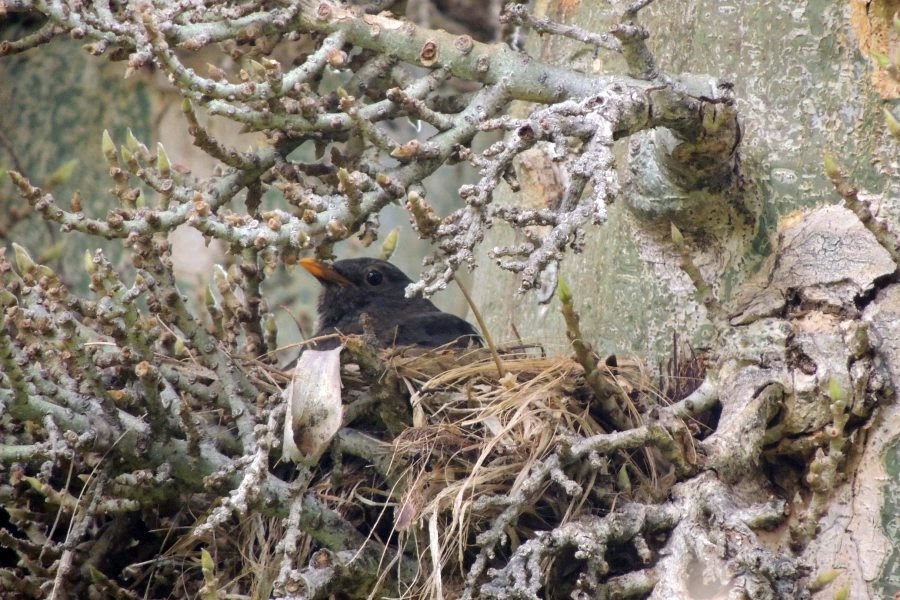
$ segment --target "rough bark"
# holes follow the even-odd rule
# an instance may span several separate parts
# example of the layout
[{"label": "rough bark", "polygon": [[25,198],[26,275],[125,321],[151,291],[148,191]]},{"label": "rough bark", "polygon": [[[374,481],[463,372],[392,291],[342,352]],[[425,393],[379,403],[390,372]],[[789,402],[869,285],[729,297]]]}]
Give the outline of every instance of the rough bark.
[{"label": "rough bark", "polygon": [[[657,2],[641,13],[641,21],[654,33],[648,42],[664,71],[706,73],[733,83],[743,134],[740,151],[741,189],[721,192],[702,189],[686,194],[660,188],[655,172],[646,170],[647,147],[619,150],[629,154],[629,183],[619,201],[609,209],[609,222],[587,233],[583,252],[562,262],[561,275],[571,283],[585,338],[602,353],[631,354],[662,362],[671,354],[673,334],[697,348],[721,348],[714,323],[669,238],[669,223],[674,222],[683,233],[702,278],[728,312],[740,308],[739,297],[783,256],[773,252],[783,231],[801,210],[842,203],[821,162],[826,151],[835,155],[855,185],[870,191],[881,218],[896,234],[900,220],[896,139],[888,132],[882,113],[885,100],[896,99],[896,86],[887,69],[880,67],[874,54],[890,54],[899,36],[890,26],[891,3],[821,2],[802,4],[690,1],[683,3]],[[876,415],[861,460],[852,462],[820,529],[822,533],[803,555],[811,567],[844,569],[852,597],[887,597],[899,590],[889,575],[896,570],[898,541],[888,525],[896,490],[897,424],[891,404]],[[522,239],[501,224],[491,231],[479,255],[474,287],[491,328],[500,339],[513,337],[513,327],[527,341],[538,340],[555,351],[567,348],[564,322],[552,303],[542,303],[539,294],[518,295],[516,278],[491,267],[490,249]],[[498,202],[538,208],[550,203],[567,178],[543,152],[517,165],[519,178],[541,183],[533,194],[498,191]],[[526,48],[544,58],[591,71],[606,68],[608,63],[577,52],[577,44],[560,38],[529,36]],[[593,2],[537,2],[537,13],[601,32],[609,24]],[[862,292],[865,314],[889,314],[893,292],[881,287],[892,278],[893,268],[880,269],[877,289]],[[882,325],[878,334],[882,364],[895,365],[896,332]],[[862,274],[879,261],[867,252],[885,256],[872,245],[845,265],[847,274]],[[820,349],[819,360],[841,363],[840,342]],[[788,280],[769,289],[782,303],[783,289],[797,290],[793,272],[784,274]],[[829,227],[844,228],[853,217],[829,219]],[[761,340],[769,339],[767,331],[758,331]],[[777,344],[759,352],[777,351]],[[818,263],[829,270],[839,265]]]},{"label": "rough bark", "polygon": [[[896,469],[896,391],[899,387],[897,146],[876,93],[889,94],[884,72],[863,85],[858,73],[876,67],[856,46],[880,53],[889,10],[877,2],[861,28],[859,7],[659,2],[639,14],[650,35],[633,22],[644,2],[621,14],[578,2],[538,2],[535,14],[512,6],[506,20],[534,30],[524,52],[334,3],[216,5],[173,21],[172,6],[86,7],[90,18],[57,2],[23,1],[69,32],[129,58],[128,72],[158,67],[188,101],[183,108],[194,143],[216,160],[190,175],[130,135],[104,136],[96,163],[107,163],[116,209],[91,201],[60,204],[61,189],[40,189],[32,173],[9,173],[20,194],[48,224],[114,241],[136,268],[127,275],[99,251],[84,258],[93,294],[80,295],[20,246],[11,262],[0,252],[2,464],[10,470],[0,489],[17,532],[0,531],[21,564],[0,569],[2,584],[28,598],[50,590],[55,598],[77,577],[93,592],[127,597],[127,577],[110,576],[103,552],[127,541],[136,515],[193,531],[176,545],[197,556],[203,575],[183,585],[204,595],[244,589],[220,574],[245,572],[240,553],[215,552],[233,522],[263,513],[284,518],[277,577],[258,577],[279,595],[366,597],[376,589],[457,590],[465,598],[744,596],[774,598],[889,595],[897,543],[878,519],[891,514],[890,487],[876,485],[882,469]],[[347,339],[347,406],[333,405],[329,455],[288,476],[277,467],[283,374],[253,358],[275,348],[275,328],[260,287],[278,265],[312,249],[322,256],[355,233],[371,242],[380,210],[401,198],[417,231],[437,247],[415,291],[439,291],[462,265],[476,265],[476,297],[494,337],[539,342],[549,353],[576,355],[547,365],[493,355],[467,370],[437,359],[444,372],[431,379],[414,363],[388,363],[361,339]],[[169,237],[176,225],[227,245],[231,269],[216,268],[204,308],[197,312],[176,286]],[[628,386],[619,363],[631,353],[651,369],[688,344],[701,357],[688,362],[700,379],[681,393]],[[457,158],[473,163],[479,178],[459,187],[459,208],[439,220],[425,177]],[[206,77],[182,55],[223,42],[236,57],[252,39],[251,62],[213,64]],[[231,150],[231,134],[211,128],[199,108],[258,132],[249,151]],[[26,511],[33,498],[59,505],[70,530],[54,538],[51,513]],[[269,42],[294,43],[296,31],[311,32],[294,55],[270,54]],[[420,138],[389,123],[408,117],[433,127]],[[451,76],[482,86],[474,92],[452,79],[457,100],[435,93]],[[473,139],[484,130],[504,135],[485,150]],[[65,465],[76,475],[86,502],[73,498]],[[478,409],[486,419],[441,420]],[[429,69],[420,79],[394,61]],[[307,139],[319,154],[292,154]],[[346,74],[336,93],[329,68]],[[499,469],[479,488],[484,465]],[[335,150],[320,165],[323,139]],[[344,470],[362,460],[364,476]],[[155,582],[166,590],[169,565]],[[46,533],[49,551],[34,549]]]}]

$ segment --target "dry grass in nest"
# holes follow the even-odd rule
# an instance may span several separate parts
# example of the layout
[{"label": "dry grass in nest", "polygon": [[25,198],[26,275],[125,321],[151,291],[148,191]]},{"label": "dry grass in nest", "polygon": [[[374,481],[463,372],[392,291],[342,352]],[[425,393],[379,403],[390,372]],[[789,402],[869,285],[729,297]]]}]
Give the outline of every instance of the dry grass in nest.
[{"label": "dry grass in nest", "polygon": [[[509,540],[504,552],[510,552],[540,531],[551,530],[587,512],[598,514],[610,510],[622,496],[658,497],[661,491],[654,469],[656,456],[640,451],[601,458],[603,468],[567,465],[559,478],[550,478],[536,493],[522,494],[522,487],[532,470],[571,441],[608,432],[584,379],[583,368],[571,358],[503,354],[503,376],[486,350],[425,352],[408,349],[382,352],[384,372],[380,384],[390,375],[397,376],[397,393],[407,395],[413,424],[392,438],[382,430],[367,432],[377,436],[391,456],[389,473],[378,473],[368,463],[347,456],[335,463],[327,454],[309,488],[359,530],[383,542],[389,551],[419,557],[420,570],[415,581],[406,581],[400,596],[406,598],[455,597],[474,555],[476,536],[489,529],[513,501],[518,506],[515,525],[504,531]],[[219,581],[250,576],[251,597],[260,597],[269,589],[281,558],[274,544],[265,543],[279,527],[279,519],[253,518],[238,524],[232,532],[174,547],[169,557],[198,565],[199,545],[211,549],[220,568]],[[660,395],[639,363],[621,361],[614,367],[608,367],[604,378],[621,393],[618,400],[632,416],[639,413],[635,404],[659,403]],[[342,370],[345,404],[369,393],[373,382],[351,363]],[[284,372],[258,361],[247,369],[257,385],[279,387],[287,382]],[[307,537],[294,564],[304,564],[314,547]],[[382,557],[383,579],[390,578],[395,556]]]},{"label": "dry grass in nest", "polygon": [[[421,557],[422,570],[403,597],[447,597],[464,578],[474,541],[513,501],[526,504],[514,530],[508,531],[511,550],[539,530],[555,527],[586,511],[609,510],[622,490],[616,488],[620,468],[628,462],[630,477],[652,483],[652,470],[645,459],[623,456],[598,477],[598,469],[567,468],[562,487],[548,483],[540,493],[521,498],[522,486],[532,468],[573,439],[607,432],[597,419],[584,386],[582,367],[565,357],[537,358],[520,355],[503,357],[504,376],[499,374],[496,363],[481,349],[460,356],[437,352],[412,356],[401,354],[389,357],[388,364],[402,379],[411,396],[413,424],[391,441],[395,484],[384,492],[389,498],[385,513],[392,513],[391,530],[400,537],[398,546]],[[609,370],[606,376],[620,391],[624,403],[649,392],[649,380],[638,364],[625,364]],[[577,484],[578,493],[566,493],[563,488],[576,489],[571,482]]]}]

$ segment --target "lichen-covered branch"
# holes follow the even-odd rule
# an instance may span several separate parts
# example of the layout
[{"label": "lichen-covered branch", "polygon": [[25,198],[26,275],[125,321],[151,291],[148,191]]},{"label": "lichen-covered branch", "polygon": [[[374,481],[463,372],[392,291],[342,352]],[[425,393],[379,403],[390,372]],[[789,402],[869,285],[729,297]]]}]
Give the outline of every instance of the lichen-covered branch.
[{"label": "lichen-covered branch", "polygon": [[[9,488],[2,494],[18,528],[26,527],[12,507],[35,493],[77,518],[77,530],[55,542],[42,521],[46,515],[25,517],[35,522],[21,531],[31,531],[62,558],[50,573],[56,589],[81,566],[73,546],[95,547],[94,524],[111,515],[153,510],[166,520],[165,506],[199,507],[220,491],[233,490],[226,504],[215,511],[195,533],[201,540],[213,535],[233,515],[286,514],[290,497],[287,482],[269,472],[269,454],[273,446],[271,435],[284,410],[266,410],[263,417],[257,402],[269,396],[250,379],[251,370],[237,357],[223,351],[224,342],[210,337],[187,307],[174,283],[165,241],[135,238],[131,246],[134,263],[140,266],[132,286],[127,285],[99,252],[86,260],[95,299],[84,299],[70,292],[51,269],[35,262],[24,248],[17,246],[15,271],[0,252],[0,274],[4,289],[0,354],[0,405],[4,406],[0,452],[6,469],[40,472],[26,477],[31,492]],[[366,538],[312,494],[300,499],[302,532],[325,547],[358,552]],[[69,469],[96,474],[105,485],[64,477]],[[222,327],[236,337],[255,337],[237,320],[231,320]],[[368,543],[368,564],[377,566],[379,544]],[[138,294],[147,300],[145,309],[133,302]],[[81,513],[80,494],[91,500]],[[35,424],[23,438],[21,426]],[[370,566],[367,577],[374,577],[375,566]],[[220,392],[210,393],[204,382]]]},{"label": "lichen-covered branch", "polygon": [[[721,355],[676,397],[652,388],[640,370],[602,364],[581,332],[570,296],[562,307],[577,360],[493,354],[405,356],[402,348],[384,354],[363,339],[344,339],[344,425],[318,464],[294,468],[280,462],[281,393],[289,378],[270,361],[279,333],[262,292],[271,271],[309,251],[324,256],[353,235],[369,245],[378,235],[378,214],[393,202],[405,208],[419,235],[435,244],[424,274],[407,292],[430,294],[446,286],[461,266],[472,268],[486,229],[502,221],[521,233],[518,243],[489,252],[500,268],[519,274],[521,291],[556,288],[556,270],[569,253],[582,251],[588,231],[605,226],[608,206],[621,196],[615,142],[632,139],[632,161],[649,173],[635,192],[677,199],[701,188],[715,194],[734,186],[740,127],[729,87],[711,78],[665,74],[646,42],[652,33],[635,21],[646,0],[621,6],[610,31],[596,32],[534,16],[518,4],[507,8],[507,21],[624,56],[627,72],[596,74],[542,62],[522,51],[423,26],[388,12],[391,2],[371,2],[364,8],[327,0],[98,3],[23,0],[15,6],[47,19],[37,33],[0,45],[0,56],[38,48],[61,34],[85,40],[88,53],[126,62],[124,76],[151,68],[163,74],[180,95],[185,128],[195,146],[217,161],[213,175],[200,177],[173,163],[162,144],[152,150],[130,132],[122,140],[98,130],[95,139],[109,168],[112,210],[92,215],[81,197],[58,198],[17,169],[10,178],[34,212],[63,230],[121,243],[124,265],[98,251],[85,257],[90,293],[71,292],[64,278],[18,247],[15,268],[0,252],[0,461],[5,469],[0,494],[16,531],[0,530],[29,576],[19,581],[0,568],[3,586],[33,597],[79,585],[75,593],[128,597],[136,580],[147,596],[277,595],[314,597],[445,596],[451,585],[464,597],[564,597],[659,593],[675,584],[665,546],[681,544],[697,553],[717,543],[716,518],[770,565],[778,557],[756,545],[750,528],[782,522],[768,506],[719,501],[739,477],[759,474],[754,460],[787,461],[815,456],[804,476],[816,499],[809,519],[790,522],[795,531],[808,534],[834,486],[846,452],[819,420],[802,428],[780,422],[778,407],[798,397],[787,346],[816,347],[817,340],[783,336],[783,360],[761,365],[731,347],[724,322]],[[198,309],[174,280],[169,234],[182,225],[225,244],[230,266],[216,266]],[[497,188],[520,186],[514,166],[527,151],[546,152],[566,183],[547,206],[495,205]],[[826,362],[846,392],[827,421],[839,433],[851,431],[869,415],[881,389],[840,369],[875,364],[873,348]],[[475,180],[458,182],[459,205],[444,216],[430,199],[426,177],[452,161],[469,161],[478,171]],[[254,134],[252,147],[240,150],[213,134],[223,118]],[[710,559],[725,574],[741,573],[741,559],[721,550]],[[715,301],[682,247],[683,264],[710,307]],[[108,548],[152,548],[153,555],[108,559]],[[197,71],[191,54],[201,50],[224,59]],[[799,588],[795,571],[772,580]],[[788,323],[787,310],[765,315]],[[730,420],[716,423],[719,408]]]},{"label": "lichen-covered branch", "polygon": [[[438,246],[430,268],[408,293],[431,293],[446,286],[459,266],[473,267],[473,251],[496,218],[506,220],[529,232],[526,243],[494,252],[500,266],[522,274],[522,290],[533,288],[540,275],[560,262],[568,250],[580,251],[585,226],[603,224],[606,206],[619,193],[610,146],[614,140],[655,128],[669,128],[685,143],[662,151],[661,159],[678,184],[709,177],[710,165],[729,164],[740,136],[729,96],[722,90],[698,90],[689,82],[660,73],[644,42],[648,33],[633,21],[643,3],[627,8],[609,33],[594,33],[532,16],[519,5],[508,7],[507,18],[550,34],[566,36],[625,55],[632,75],[592,75],[541,62],[503,45],[487,45],[467,36],[429,30],[384,12],[372,14],[328,0],[299,2],[284,8],[260,3],[157,6],[145,3],[131,10],[91,5],[72,10],[55,0],[41,0],[21,6],[43,13],[50,21],[41,39],[65,31],[91,40],[93,54],[127,55],[130,71],[152,64],[162,69],[186,99],[185,112],[196,145],[224,164],[227,173],[200,181],[171,169],[163,148],[154,155],[133,145],[118,159],[111,140],[106,150],[123,207],[104,217],[60,209],[57,200],[15,175],[21,192],[39,212],[63,227],[110,238],[167,231],[182,223],[239,248],[269,249],[288,258],[309,247],[326,248],[358,232],[369,243],[372,219],[388,203],[399,199],[452,156],[469,157],[483,173],[480,182],[459,188],[466,206],[451,214],[440,227],[419,229]],[[569,181],[564,202],[553,210],[553,227],[545,234],[534,233],[513,208],[493,209],[493,190],[508,178],[515,157],[539,142],[549,142]],[[264,39],[235,73],[213,66],[205,76],[188,67],[183,54],[229,39]],[[248,129],[265,131],[273,147],[240,153],[215,140],[199,122],[194,106],[213,116],[240,122]],[[368,148],[346,152],[316,175],[286,157],[306,139],[343,146],[360,135]],[[272,188],[282,192],[287,208],[264,220],[234,211],[230,204],[242,194],[251,199]],[[462,107],[445,107],[441,86],[451,75],[483,86]],[[383,126],[404,118],[422,119],[438,130],[422,139],[394,140]],[[275,48],[305,35],[316,48],[297,65],[284,65]],[[468,149],[476,133],[493,130],[508,131],[508,140],[479,157]],[[537,102],[530,117],[516,120],[498,116],[511,99]],[[135,208],[140,191],[133,180],[140,180],[158,193],[160,209]],[[329,70],[337,73],[343,87],[335,91],[322,87],[322,75]],[[408,64],[430,69],[425,77],[412,77]]]}]

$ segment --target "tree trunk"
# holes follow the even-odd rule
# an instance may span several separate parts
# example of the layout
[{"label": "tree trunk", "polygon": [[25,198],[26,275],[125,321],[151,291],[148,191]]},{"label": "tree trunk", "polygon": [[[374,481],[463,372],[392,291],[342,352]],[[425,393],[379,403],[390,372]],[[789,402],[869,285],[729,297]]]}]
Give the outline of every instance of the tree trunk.
[{"label": "tree trunk", "polygon": [[[852,183],[872,193],[881,218],[895,232],[899,231],[897,140],[889,134],[882,112],[884,100],[897,97],[897,87],[873,59],[871,51],[888,55],[899,34],[889,26],[897,3],[781,3],[656,2],[639,15],[651,34],[648,42],[663,71],[701,73],[732,83],[743,133],[740,151],[740,189],[714,196],[699,189],[680,198],[654,197],[639,151],[620,149],[631,154],[625,194],[609,211],[608,223],[590,229],[583,252],[565,258],[559,272],[572,290],[585,338],[603,353],[638,356],[658,364],[671,357],[673,339],[713,353],[721,365],[729,360],[728,336],[735,334],[734,320],[722,329],[698,297],[669,234],[673,222],[685,236],[693,261],[728,315],[740,310],[752,282],[764,281],[779,258],[779,235],[814,208],[843,203],[823,168],[823,154],[832,152]],[[900,590],[891,574],[896,572],[898,539],[889,524],[897,491],[898,422],[894,403],[879,412],[865,435],[854,436],[858,448],[819,528],[822,534],[802,552],[813,571],[844,569],[841,581],[850,586],[851,597],[888,597]],[[516,234],[506,225],[496,225],[482,247],[474,284],[476,297],[496,338],[511,339],[515,330],[527,341],[542,342],[550,352],[568,351],[565,325],[552,295],[536,293],[518,294],[516,276],[498,273],[488,253],[493,247],[515,243]],[[855,299],[864,309],[842,315],[857,320],[862,312],[880,337],[879,360],[890,366],[895,388],[900,383],[898,366],[897,291],[891,284],[896,267],[889,259],[874,276],[875,288],[857,287]],[[499,202],[543,205],[566,180],[541,153],[519,162],[517,173],[526,190],[519,194],[498,190]],[[597,72],[610,66],[570,41],[530,35],[526,48],[548,61]],[[537,13],[598,32],[609,27],[592,2],[538,2]],[[878,245],[869,243],[847,274],[863,271],[883,258]],[[756,340],[759,352],[782,352],[793,343],[783,339]],[[815,235],[822,235],[855,217],[844,211],[832,215]],[[822,367],[836,355],[829,351],[812,367],[820,384],[831,375]],[[829,261],[829,249],[810,245],[806,260]],[[835,312],[814,302],[793,314]],[[791,339],[804,328],[790,318],[783,322]],[[784,281],[784,295],[795,292],[802,282]],[[795,365],[790,357],[781,366],[789,373]],[[778,310],[767,314],[785,317],[792,311]],[[824,273],[809,285],[832,279]]]},{"label": "tree trunk", "polygon": [[[149,520],[185,530],[186,557],[202,557],[203,579],[191,583],[213,595],[239,586],[247,570],[243,550],[214,564],[212,540],[235,521],[270,513],[277,517],[251,536],[257,542],[285,526],[278,576],[255,572],[262,589],[365,597],[378,587],[438,590],[445,584],[465,597],[884,598],[897,593],[900,410],[900,166],[883,107],[897,96],[897,1],[791,3],[658,1],[638,13],[662,76],[629,76],[606,86],[600,73],[632,71],[636,64],[572,40],[528,33],[527,54],[348,8],[351,3],[261,3],[253,10],[280,18],[233,17],[232,5],[187,8],[164,28],[152,20],[170,8],[99,7],[141,34],[128,42],[141,73],[122,83],[123,66],[72,53],[73,40],[59,40],[3,62],[0,121],[29,122],[2,137],[13,179],[34,210],[17,213],[19,198],[6,181],[4,239],[51,250],[33,259],[19,247],[15,270],[0,248],[0,424],[4,432],[2,497],[26,504],[31,495],[61,502],[49,486],[52,471],[67,472],[58,446],[79,458],[76,481],[94,481],[95,443],[112,483],[109,499],[133,499]],[[440,246],[436,271],[477,213],[490,203],[575,217],[560,207],[573,180],[591,178],[567,172],[601,136],[569,123],[559,136],[516,147],[529,126],[506,129],[510,153],[527,146],[515,161],[516,192],[505,169],[455,195],[470,170],[446,168],[430,175],[443,162],[466,154],[490,168],[497,155],[469,148],[480,125],[496,132],[509,96],[515,117],[539,107],[562,122],[567,101],[625,138],[615,144],[619,192],[602,223],[570,235],[578,249],[552,261],[538,288],[520,295],[521,278],[495,267],[496,249],[526,241],[550,226],[529,224],[515,230],[494,216],[481,245],[471,288],[495,340],[539,343],[551,355],[577,355],[538,372],[504,372],[501,358],[430,387],[424,374],[388,363],[368,345],[370,340],[342,340],[356,368],[345,368],[344,407],[332,402],[331,425],[315,456],[331,443],[334,455],[297,473],[279,471],[281,391],[289,382],[263,353],[283,343],[293,320],[283,315],[277,345],[268,311],[292,300],[310,307],[315,294],[279,264],[345,242],[374,214],[413,204],[414,193],[437,210],[415,222],[434,247]],[[74,551],[79,538],[54,538],[50,567],[36,560],[32,579],[16,578],[20,564],[0,565],[0,583],[37,598],[49,581],[62,591],[67,577],[109,594],[130,577],[119,578],[118,559],[97,568]],[[394,81],[413,108],[419,70],[472,102],[455,109],[407,108],[408,114],[364,126],[352,120],[388,96],[373,73],[389,74],[394,61],[414,65]],[[616,25],[606,3],[535,0],[534,13],[598,33]],[[146,195],[160,203],[108,214],[107,173],[182,186],[172,203],[166,187]],[[199,251],[212,240],[230,252],[216,257],[232,263],[196,315],[172,273],[210,276],[213,259],[198,260]],[[634,398],[609,387],[625,358],[667,374],[658,378],[667,390],[634,392],[642,406],[621,406]],[[197,150],[172,99],[190,98],[197,109],[221,116],[203,123],[233,154]],[[649,99],[655,89],[699,108],[692,132],[644,129],[677,121]],[[509,404],[519,416],[531,401],[553,399],[529,416],[538,452],[520,464],[512,461],[529,439],[510,436]],[[132,504],[107,502],[115,515],[96,551],[130,546]],[[143,141],[162,140],[173,164],[158,149],[101,151],[99,132],[108,128],[118,146],[129,124]],[[104,236],[74,235],[85,222],[108,233],[107,254],[131,256],[137,275],[82,251]],[[435,455],[421,465],[420,479],[392,471],[437,434],[449,457]],[[734,121],[716,121],[716,107],[731,111],[730,94],[740,121],[741,139],[727,147],[701,148]],[[308,70],[302,100],[317,99],[312,114],[294,96],[280,96],[283,72]],[[106,517],[101,486],[76,533],[87,541]],[[57,283],[47,261],[77,290],[86,266],[101,309]],[[495,458],[509,479],[468,487],[467,477]],[[147,224],[175,217],[196,244],[168,250],[173,231]],[[478,403],[503,407],[480,423],[445,421]],[[84,149],[83,166],[54,186],[47,183],[56,166]],[[363,464],[370,479],[343,480],[341,453]],[[177,51],[193,71],[169,74],[179,90],[160,91]],[[629,476],[665,466],[632,496]],[[329,199],[316,212],[285,189]],[[414,207],[382,220],[382,229],[416,218]],[[409,1],[410,13],[466,3]],[[462,486],[451,510],[437,500],[454,483]],[[47,553],[32,543],[17,542],[18,558]],[[85,216],[65,203],[74,189],[82,190]],[[412,124],[394,120],[433,122],[414,146]],[[342,77],[352,94],[334,94],[328,77]],[[513,395],[556,368],[549,379],[520,397]],[[610,97],[621,112],[591,112]],[[566,138],[566,160],[554,161],[557,141]],[[437,365],[448,372],[458,357],[440,355]],[[54,219],[77,231],[58,237]],[[175,166],[212,177],[196,182]],[[412,272],[419,256],[395,260]],[[453,461],[470,453],[478,459],[460,468]],[[38,514],[13,511],[19,525]],[[356,254],[361,244],[345,243],[341,254]],[[403,428],[383,415],[395,409]],[[54,192],[59,204],[47,204],[44,192]],[[316,175],[317,161],[335,172]]]}]

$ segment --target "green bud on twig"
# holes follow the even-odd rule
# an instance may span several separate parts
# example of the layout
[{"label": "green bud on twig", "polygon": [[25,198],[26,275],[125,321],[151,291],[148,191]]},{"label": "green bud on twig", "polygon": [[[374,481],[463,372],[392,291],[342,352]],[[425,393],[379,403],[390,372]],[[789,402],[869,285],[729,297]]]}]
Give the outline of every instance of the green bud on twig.
[{"label": "green bud on twig", "polygon": [[112,166],[118,166],[118,159],[115,145],[108,131],[109,130],[104,130],[102,135],[101,146],[102,151],[108,163]]},{"label": "green bud on twig", "polygon": [[561,277],[560,277],[558,281],[557,289],[557,293],[561,302],[564,304],[571,304],[572,300],[572,294],[570,289],[566,281]]},{"label": "green bud on twig", "polygon": [[231,289],[228,280],[228,275],[224,268],[218,264],[213,265],[213,278],[217,289],[221,292]]},{"label": "green bud on twig", "polygon": [[210,78],[220,81],[226,79],[226,75],[224,71],[220,68],[207,62],[207,71]]},{"label": "green bud on twig", "polygon": [[71,159],[60,166],[48,177],[47,184],[48,188],[53,188],[64,183],[70,179],[78,163],[78,159]]},{"label": "green bud on twig", "polygon": [[808,589],[812,592],[816,592],[822,590],[835,580],[843,571],[840,569],[831,569],[819,574],[810,584]]},{"label": "green bud on twig", "polygon": [[35,265],[34,261],[26,249],[22,246],[14,242],[12,244],[15,254],[16,264],[21,274],[27,273],[34,269]]},{"label": "green bud on twig", "polygon": [[86,271],[89,275],[93,275],[96,271],[96,265],[93,260],[93,256],[89,250],[85,250],[83,261],[83,265]]},{"label": "green bud on twig", "polygon": [[348,170],[344,167],[340,167],[337,172],[337,175],[339,183],[338,190],[344,193],[349,197],[353,197],[355,198],[359,196],[359,191],[352,179]]},{"label": "green bud on twig", "polygon": [[826,174],[830,179],[837,179],[841,177],[841,172],[840,167],[835,158],[830,152],[826,152],[823,157],[823,161]]},{"label": "green bud on twig", "polygon": [[886,55],[875,52],[873,52],[872,55],[876,60],[876,61],[880,67],[885,69],[890,68],[891,64],[890,59]]},{"label": "green bud on twig", "polygon": [[252,72],[258,77],[266,77],[266,70],[264,66],[260,63],[255,60],[251,59],[250,58],[249,62]]},{"label": "green bud on twig", "polygon": [[138,164],[135,158],[133,153],[127,147],[123,145],[120,149],[122,159],[129,168],[134,171],[138,169]]},{"label": "green bud on twig", "polygon": [[214,571],[215,566],[212,558],[210,553],[205,548],[201,550],[201,565],[205,575],[212,575]]},{"label": "green bud on twig", "polygon": [[885,120],[889,130],[896,140],[900,140],[900,122],[888,108],[884,107],[883,109]]},{"label": "green bud on twig", "polygon": [[628,473],[626,465],[622,465],[618,471],[617,476],[617,489],[624,493],[631,493],[632,487],[629,474]]},{"label": "green bud on twig", "polygon": [[846,395],[845,391],[836,378],[829,378],[829,396],[832,400],[837,401],[844,399]]},{"label": "green bud on twig", "polygon": [[217,301],[214,294],[211,286],[207,286],[205,290],[204,298],[205,304],[209,307],[216,307]]},{"label": "green bud on twig", "polygon": [[157,147],[157,168],[161,177],[168,178],[170,174],[171,163],[167,154],[162,144],[158,142]]},{"label": "green bud on twig", "polygon": [[129,127],[127,130],[125,145],[135,154],[142,156],[147,156],[149,152],[146,146],[137,139]]},{"label": "green bud on twig", "polygon": [[180,358],[187,357],[188,353],[186,345],[184,340],[181,336],[177,336],[175,342],[173,346],[173,353],[176,358]]},{"label": "green bud on twig", "polygon": [[384,241],[381,248],[381,256],[382,260],[389,260],[396,249],[398,243],[400,230],[397,226],[389,232]]},{"label": "green bud on twig", "polygon": [[200,591],[200,597],[206,600],[214,600],[218,598],[218,584],[215,572],[215,565],[211,555],[204,547],[201,551],[201,566],[204,579],[204,585]]},{"label": "green bud on twig", "polygon": [[7,290],[0,288],[0,307],[5,308],[17,304],[17,300],[16,296]]},{"label": "green bud on twig", "polygon": [[684,249],[684,239],[683,235],[674,223],[670,223],[670,232],[671,238],[673,242],[678,249]]}]

